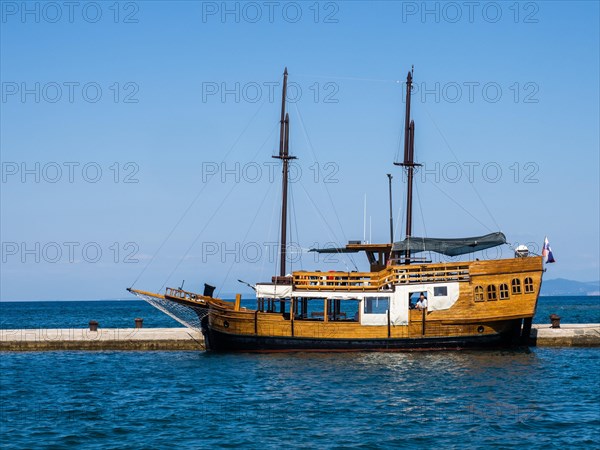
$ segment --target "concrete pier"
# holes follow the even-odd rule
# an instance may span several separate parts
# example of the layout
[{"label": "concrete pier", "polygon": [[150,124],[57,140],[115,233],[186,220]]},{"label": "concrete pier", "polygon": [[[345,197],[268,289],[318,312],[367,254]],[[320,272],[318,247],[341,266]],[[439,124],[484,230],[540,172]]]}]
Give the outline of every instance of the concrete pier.
[{"label": "concrete pier", "polygon": [[552,328],[548,325],[533,324],[531,335],[531,345],[541,347],[600,347],[600,324],[561,324],[560,328]]},{"label": "concrete pier", "polygon": [[187,328],[146,328],[106,329],[99,328],[97,332],[86,329],[34,329],[0,330],[0,351],[38,351],[79,350],[98,351],[105,350],[204,350],[204,341],[201,333]]},{"label": "concrete pier", "polygon": [[[200,332],[186,328],[145,328],[105,329],[99,328],[97,332],[86,329],[34,329],[0,330],[0,351],[42,351],[75,350],[99,351],[106,350],[130,350],[134,351],[149,350],[204,350],[203,336]],[[544,347],[600,347],[600,324],[562,324],[560,328],[554,329],[546,324],[534,324],[532,329],[530,345]]]}]

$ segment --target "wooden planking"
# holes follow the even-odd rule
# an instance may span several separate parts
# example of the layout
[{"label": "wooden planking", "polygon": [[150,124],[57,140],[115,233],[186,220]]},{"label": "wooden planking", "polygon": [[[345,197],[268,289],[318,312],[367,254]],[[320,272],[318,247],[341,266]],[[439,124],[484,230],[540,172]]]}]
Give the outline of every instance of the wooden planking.
[{"label": "wooden planking", "polygon": [[[490,320],[489,318],[467,323],[446,323],[442,320],[436,320],[431,318],[432,313],[425,313],[425,334],[422,334],[422,319],[423,315],[421,311],[411,310],[409,325],[391,325],[389,332],[391,338],[408,338],[458,336],[495,333],[503,330],[513,320]],[[388,325],[376,326],[363,326],[356,322],[328,322],[312,320],[293,320],[294,337],[323,338],[388,338]],[[211,314],[211,327],[219,331],[243,335],[255,335],[254,313],[234,314],[229,313],[223,314]],[[277,313],[257,313],[257,328],[259,336],[288,337],[292,336],[292,321],[284,319],[282,315]],[[483,326],[483,332],[478,331],[479,326]]]}]

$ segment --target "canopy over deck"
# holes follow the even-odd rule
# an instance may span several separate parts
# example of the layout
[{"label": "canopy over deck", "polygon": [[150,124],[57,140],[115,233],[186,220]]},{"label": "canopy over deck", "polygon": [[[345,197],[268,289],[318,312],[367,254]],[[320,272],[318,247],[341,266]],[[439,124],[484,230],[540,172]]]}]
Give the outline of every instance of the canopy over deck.
[{"label": "canopy over deck", "polygon": [[408,250],[412,253],[431,251],[443,254],[449,256],[457,256],[474,252],[501,245],[506,243],[506,238],[504,234],[500,232],[496,232],[482,236],[462,238],[438,238],[410,237],[402,241],[391,244],[349,244],[345,247],[335,248],[311,249],[310,251],[321,253],[356,253],[362,251],[377,253],[378,252],[404,252]]},{"label": "canopy over deck", "polygon": [[506,238],[504,234],[500,232],[495,232],[483,236],[463,238],[433,238],[411,237],[399,242],[393,244],[392,251],[399,252],[408,250],[412,253],[416,253],[426,251],[431,251],[449,256],[457,256],[474,252],[501,245],[506,243]]}]

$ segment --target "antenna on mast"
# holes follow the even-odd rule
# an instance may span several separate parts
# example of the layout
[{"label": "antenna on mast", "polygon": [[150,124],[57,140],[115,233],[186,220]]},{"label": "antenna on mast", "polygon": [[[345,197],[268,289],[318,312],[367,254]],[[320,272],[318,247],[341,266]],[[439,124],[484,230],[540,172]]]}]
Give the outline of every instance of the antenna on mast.
[{"label": "antenna on mast", "polygon": [[392,174],[387,174],[387,175],[389,182],[389,201],[390,213],[389,217],[390,221],[390,243],[392,243],[392,245],[394,241],[393,232],[393,217],[392,196],[392,178],[393,178]]},{"label": "antenna on mast", "polygon": [[368,195],[364,194],[364,200],[363,219],[363,243],[367,242],[366,241],[366,225],[367,205],[367,196]]}]

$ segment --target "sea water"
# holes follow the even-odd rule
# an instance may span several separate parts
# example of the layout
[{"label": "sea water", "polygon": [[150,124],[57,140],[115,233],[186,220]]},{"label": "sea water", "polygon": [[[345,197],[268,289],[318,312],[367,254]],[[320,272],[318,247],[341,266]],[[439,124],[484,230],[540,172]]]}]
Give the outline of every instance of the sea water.
[{"label": "sea water", "polygon": [[[143,326],[147,328],[178,327],[183,326],[170,317],[141,300],[110,300],[102,301],[4,302],[0,302],[0,329],[47,328],[86,328],[91,320],[96,320],[102,328],[131,328],[135,326],[135,317],[144,319]],[[600,296],[566,297],[540,297],[534,323],[550,324],[549,318],[550,314],[558,314],[562,319],[562,323],[600,323]],[[244,299],[241,306],[256,308],[256,300]]]},{"label": "sea water", "polygon": [[[142,448],[435,448],[600,448],[600,350],[595,348],[535,348],[527,350],[402,353],[294,354],[213,354],[199,351],[181,352],[48,352],[0,353],[0,448],[82,448],[101,449]],[[147,326],[179,326],[176,322],[140,301],[0,303],[1,328],[84,327],[91,318],[108,327],[132,326],[134,317],[143,317]],[[538,310],[539,321],[546,322],[549,313],[559,313],[565,322],[600,322],[598,298],[547,298],[541,298]]]},{"label": "sea water", "polygon": [[434,448],[600,448],[600,350],[537,348],[527,351],[313,354],[213,354],[202,352],[67,352],[5,353],[1,355],[0,382],[2,395],[0,430],[2,448],[109,449],[134,448]]}]

